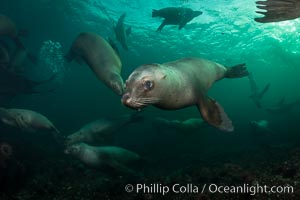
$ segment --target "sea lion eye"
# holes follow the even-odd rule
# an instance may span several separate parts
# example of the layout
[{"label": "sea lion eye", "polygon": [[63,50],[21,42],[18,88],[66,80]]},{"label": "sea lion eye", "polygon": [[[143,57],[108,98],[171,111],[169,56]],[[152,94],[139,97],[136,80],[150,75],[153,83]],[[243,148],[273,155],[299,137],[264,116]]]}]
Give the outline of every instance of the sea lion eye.
[{"label": "sea lion eye", "polygon": [[145,91],[146,90],[151,90],[153,87],[153,82],[149,80],[148,80],[143,83]]}]

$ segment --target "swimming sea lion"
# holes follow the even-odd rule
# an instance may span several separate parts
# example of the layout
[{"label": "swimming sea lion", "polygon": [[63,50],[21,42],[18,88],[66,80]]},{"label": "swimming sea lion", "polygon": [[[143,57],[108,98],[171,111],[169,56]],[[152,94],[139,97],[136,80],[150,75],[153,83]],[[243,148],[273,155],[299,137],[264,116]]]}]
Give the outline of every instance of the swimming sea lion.
[{"label": "swimming sea lion", "polygon": [[189,8],[177,7],[168,7],[166,8],[165,8],[158,10],[153,9],[152,13],[152,17],[160,17],[165,18],[164,20],[157,30],[157,31],[161,31],[164,27],[166,25],[179,25],[178,29],[180,30],[181,29],[190,21],[194,18],[202,14],[204,12],[198,11],[193,11],[193,10]]},{"label": "swimming sea lion", "polygon": [[44,84],[49,83],[55,80],[56,78],[56,74],[52,75],[49,79],[39,81],[31,80],[21,75],[16,74],[9,71],[0,67],[0,95],[10,96],[14,96],[20,94],[30,94],[46,92],[54,91],[54,89],[48,89],[44,91],[41,91],[37,90],[37,87]]},{"label": "swimming sea lion", "polygon": [[270,84],[269,82],[266,86],[265,86],[263,90],[260,91],[255,80],[254,79],[252,74],[249,74],[248,76],[250,84],[251,91],[251,95],[249,96],[253,101],[258,108],[261,108],[261,101],[266,92],[269,90]]},{"label": "swimming sea lion", "polygon": [[118,21],[116,26],[114,27],[114,31],[116,35],[116,39],[119,41],[123,48],[123,49],[128,50],[127,39],[127,38],[131,32],[131,27],[129,27],[125,32],[124,20],[126,16],[126,13],[125,13],[121,15]]},{"label": "swimming sea lion", "polygon": [[119,130],[128,125],[135,122],[139,121],[141,118],[135,114],[131,115],[124,115],[120,117],[113,119],[103,118],[92,122],[84,126],[78,131],[72,134],[67,137],[66,144],[69,145],[76,143],[84,142],[85,143],[94,145],[98,145],[102,143],[109,137],[110,137]]},{"label": "swimming sea lion", "polygon": [[77,158],[89,167],[98,168],[102,169],[103,168],[108,167],[118,171],[128,173],[132,173],[132,171],[126,166],[141,159],[139,155],[133,152],[120,147],[112,146],[91,146],[84,143],[80,143],[69,146],[65,149],[65,153],[72,155]]},{"label": "swimming sea lion", "polygon": [[254,133],[259,134],[275,134],[275,133],[269,126],[269,122],[266,120],[260,120],[256,121],[251,121],[250,124],[251,128],[252,128]]},{"label": "swimming sea lion", "polygon": [[286,114],[291,112],[295,107],[300,106],[300,100],[296,100],[292,102],[288,103],[285,102],[285,98],[282,98],[277,104],[271,107],[267,108],[266,109],[267,112],[271,114]]},{"label": "swimming sea lion", "polygon": [[79,34],[77,38],[73,42],[68,54],[64,57],[70,62],[74,59],[80,63],[80,59],[83,59],[89,67],[93,70],[97,77],[99,79],[105,83],[105,85],[112,89],[116,93],[120,96],[123,92],[124,85],[123,80],[121,76],[121,61],[112,48],[104,39],[95,33],[87,32]]},{"label": "swimming sea lion", "polygon": [[140,109],[148,105],[153,105],[161,109],[166,109],[171,110],[178,109],[193,105],[196,105],[200,111],[203,118],[206,121],[210,124],[224,131],[233,131],[233,127],[231,121],[226,114],[218,102],[207,96],[207,91],[215,81],[225,78],[237,78],[247,76],[248,72],[244,64],[226,68],[222,65],[211,61],[198,58],[186,58],[177,61],[161,64],[155,64],[143,65],[132,72],[125,84],[125,91],[122,98],[122,103],[131,108]]},{"label": "swimming sea lion", "polygon": [[16,109],[14,108],[10,109],[0,108],[0,121],[6,125],[17,128],[25,132],[31,132],[33,133],[41,131],[47,132],[51,133],[58,142],[62,141],[60,134],[58,130],[49,119],[41,114],[31,110],[21,109]]},{"label": "swimming sea lion", "polygon": [[267,11],[265,12],[257,11],[257,13],[265,15],[261,18],[255,18],[255,21],[262,23],[276,22],[295,19],[300,17],[300,0],[268,0],[264,1],[257,1],[257,8],[262,9]]}]

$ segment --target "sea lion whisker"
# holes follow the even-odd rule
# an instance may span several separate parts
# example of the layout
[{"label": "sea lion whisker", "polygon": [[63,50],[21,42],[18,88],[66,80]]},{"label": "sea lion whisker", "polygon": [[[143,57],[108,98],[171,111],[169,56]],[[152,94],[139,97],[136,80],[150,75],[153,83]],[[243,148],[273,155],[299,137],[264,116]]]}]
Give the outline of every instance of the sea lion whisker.
[{"label": "sea lion whisker", "polygon": [[159,99],[149,99],[147,100],[141,100],[138,102],[146,103],[144,104],[149,104],[156,103],[160,101]]},{"label": "sea lion whisker", "polygon": [[137,106],[145,106],[146,104],[142,102],[137,101],[136,99],[132,99],[132,105]]},{"label": "sea lion whisker", "polygon": [[158,98],[140,98],[139,101],[142,102],[157,102],[161,100]]}]

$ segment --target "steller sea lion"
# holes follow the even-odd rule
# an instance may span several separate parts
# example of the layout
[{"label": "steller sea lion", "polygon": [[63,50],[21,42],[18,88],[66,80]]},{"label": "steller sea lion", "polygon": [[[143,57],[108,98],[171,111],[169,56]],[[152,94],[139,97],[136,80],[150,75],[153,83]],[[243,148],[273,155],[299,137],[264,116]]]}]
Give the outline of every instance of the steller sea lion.
[{"label": "steller sea lion", "polygon": [[120,147],[112,146],[91,146],[84,143],[79,143],[67,147],[64,152],[77,158],[89,167],[98,168],[102,169],[108,167],[120,172],[133,173],[132,170],[127,167],[127,165],[131,164],[140,160],[142,158],[137,154],[133,152]]},{"label": "steller sea lion", "polygon": [[258,108],[261,108],[261,101],[266,92],[269,90],[270,84],[269,82],[266,86],[265,86],[263,90],[260,91],[255,80],[254,79],[252,74],[249,74],[248,77],[250,84],[251,91],[251,95],[249,96],[253,101]]},{"label": "steller sea lion", "polygon": [[257,8],[262,9],[267,11],[265,12],[257,11],[257,13],[265,15],[263,17],[259,18],[255,18],[255,21],[262,23],[277,22],[295,19],[300,17],[300,0],[267,0],[265,1],[257,1]]},{"label": "steller sea lion", "polygon": [[181,29],[190,21],[194,18],[202,14],[202,12],[200,11],[193,11],[193,10],[189,8],[177,7],[169,7],[165,8],[158,10],[153,9],[152,13],[152,17],[160,17],[164,18],[164,20],[160,26],[158,27],[157,31],[161,31],[164,27],[166,25],[179,25],[178,29],[180,30]]},{"label": "steller sea lion", "polygon": [[131,27],[127,28],[127,30],[125,30],[124,22],[125,16],[126,18],[126,13],[125,13],[121,15],[118,21],[116,26],[114,27],[114,31],[116,35],[116,38],[120,43],[123,48],[123,49],[128,50],[127,39],[127,38],[131,32]]},{"label": "steller sea lion", "polygon": [[113,134],[127,125],[138,121],[142,118],[135,113],[132,115],[124,115],[120,117],[113,119],[103,118],[92,122],[87,124],[84,126],[78,131],[66,137],[66,144],[69,145],[76,143],[84,142],[85,143],[94,145],[98,145],[102,143]]},{"label": "steller sea lion", "polygon": [[9,51],[8,47],[4,42],[0,41],[0,67],[6,70],[9,68],[10,58]]},{"label": "steller sea lion", "polygon": [[237,78],[247,76],[248,72],[244,64],[226,68],[222,65],[208,60],[197,58],[185,58],[183,59],[162,64],[154,64],[142,65],[133,71],[125,83],[125,91],[122,98],[122,102],[124,105],[134,109],[140,109],[148,105],[153,105],[161,109],[173,110],[195,105],[198,107],[204,120],[210,124],[224,131],[233,131],[232,123],[218,102],[207,96],[207,92],[214,82],[226,78]]},{"label": "steller sea lion", "polygon": [[41,131],[48,132],[52,134],[57,141],[57,142],[61,143],[62,141],[62,136],[61,136],[59,131],[48,118],[41,114],[31,110],[21,109],[16,109],[14,108],[10,109],[6,109],[1,107],[0,110],[0,121],[6,125],[10,126],[11,127],[17,128],[25,132],[31,132],[33,133]]},{"label": "steller sea lion", "polygon": [[70,63],[74,58],[79,64],[82,58],[85,62],[93,71],[96,74],[97,78],[104,82],[105,85],[107,86],[120,96],[123,92],[124,86],[123,80],[121,76],[121,62],[119,58],[115,52],[109,44],[101,37],[97,33],[85,32],[79,34],[72,44],[68,54],[65,57]]},{"label": "steller sea lion", "polygon": [[283,99],[280,99],[278,103],[275,105],[271,107],[267,108],[266,109],[267,112],[271,114],[287,114],[291,112],[295,107],[300,106],[300,101],[299,99],[292,102],[288,103],[285,102],[285,98],[281,98]]}]

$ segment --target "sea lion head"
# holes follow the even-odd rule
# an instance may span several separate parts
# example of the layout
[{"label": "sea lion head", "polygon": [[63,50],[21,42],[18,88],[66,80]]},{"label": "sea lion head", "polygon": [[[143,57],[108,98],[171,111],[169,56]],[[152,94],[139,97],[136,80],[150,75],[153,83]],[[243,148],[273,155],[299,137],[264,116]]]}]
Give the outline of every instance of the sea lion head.
[{"label": "sea lion head", "polygon": [[15,116],[8,111],[8,110],[4,108],[0,108],[0,121],[5,124],[11,126],[16,126],[17,124],[16,120],[16,116]]},{"label": "sea lion head", "polygon": [[110,77],[109,82],[107,84],[116,94],[121,95],[123,94],[124,90],[124,84],[123,80],[121,76],[117,74],[112,74]]},{"label": "sea lion head", "polygon": [[121,100],[124,105],[131,108],[139,110],[144,107],[150,105],[157,104],[160,100],[161,93],[163,93],[163,83],[166,76],[160,69],[160,64],[151,64],[149,65],[144,65],[138,68],[130,75],[125,84],[125,90]]},{"label": "sea lion head", "polygon": [[193,11],[193,17],[196,17],[204,13],[201,11]]},{"label": "sea lion head", "polygon": [[65,150],[64,151],[65,154],[74,155],[79,155],[81,151],[82,145],[80,144],[76,144],[68,146],[67,146]]}]

